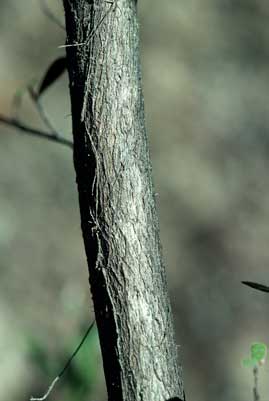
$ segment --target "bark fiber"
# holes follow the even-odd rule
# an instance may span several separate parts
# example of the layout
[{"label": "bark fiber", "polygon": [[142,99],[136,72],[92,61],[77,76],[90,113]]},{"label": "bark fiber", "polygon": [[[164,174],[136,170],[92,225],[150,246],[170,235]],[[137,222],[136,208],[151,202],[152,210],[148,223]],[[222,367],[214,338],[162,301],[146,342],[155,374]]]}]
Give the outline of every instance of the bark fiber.
[{"label": "bark fiber", "polygon": [[145,129],[143,97],[141,83],[137,13],[137,5],[135,0],[119,0],[112,2],[100,0],[64,0],[67,36],[67,51],[74,138],[74,163],[76,172],[81,216],[81,223],[90,276],[90,282],[103,359],[109,401],[165,401],[169,399],[183,399],[182,371],[178,361],[164,267],[162,261],[149,155]]}]

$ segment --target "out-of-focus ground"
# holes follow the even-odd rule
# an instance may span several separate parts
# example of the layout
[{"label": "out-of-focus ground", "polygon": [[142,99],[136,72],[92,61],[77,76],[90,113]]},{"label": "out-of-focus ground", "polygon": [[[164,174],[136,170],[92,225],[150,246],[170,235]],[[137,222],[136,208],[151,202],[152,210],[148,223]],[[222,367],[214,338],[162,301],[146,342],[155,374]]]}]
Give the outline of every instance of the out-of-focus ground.
[{"label": "out-of-focus ground", "polygon": [[[227,400],[244,401],[252,398],[253,375],[250,368],[242,367],[242,359],[247,356],[251,342],[261,341],[269,345],[269,294],[260,293],[242,285],[240,280],[250,280],[269,284],[269,8],[267,0],[173,0],[166,2],[159,0],[146,0],[139,3],[140,14],[143,75],[147,123],[161,226],[161,235],[180,353],[183,364],[186,395],[190,401]],[[93,315],[88,286],[88,276],[80,229],[78,206],[71,151],[59,145],[26,136],[0,125],[0,401],[27,400],[31,394],[42,395],[49,383],[63,366]],[[34,78],[39,79],[53,59],[65,52],[57,46],[65,42],[64,32],[51,22],[42,11],[38,0],[0,0],[0,112],[8,114],[13,94]],[[96,333],[93,333],[71,368],[57,385],[51,399],[66,400],[105,400],[105,391]],[[71,139],[71,122],[66,75],[43,97],[43,104],[58,129]],[[43,127],[26,95],[21,112],[26,122]],[[259,372],[259,391],[263,399],[269,398],[268,363]],[[52,9],[63,20],[61,1],[51,2]]]}]

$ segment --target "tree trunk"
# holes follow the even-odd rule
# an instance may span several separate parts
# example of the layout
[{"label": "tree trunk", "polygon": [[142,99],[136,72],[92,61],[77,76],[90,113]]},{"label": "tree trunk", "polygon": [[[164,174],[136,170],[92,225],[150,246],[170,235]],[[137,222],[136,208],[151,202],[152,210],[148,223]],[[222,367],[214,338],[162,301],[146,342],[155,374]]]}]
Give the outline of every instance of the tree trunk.
[{"label": "tree trunk", "polygon": [[144,110],[140,70],[137,13],[136,0],[64,0],[67,36],[67,53],[72,111],[74,144],[74,163],[76,172],[81,216],[81,223],[90,276],[90,283],[101,347],[109,401],[164,401],[171,398],[183,399],[182,371],[178,364],[177,353],[166,281],[160,248],[159,235],[144,118]]}]

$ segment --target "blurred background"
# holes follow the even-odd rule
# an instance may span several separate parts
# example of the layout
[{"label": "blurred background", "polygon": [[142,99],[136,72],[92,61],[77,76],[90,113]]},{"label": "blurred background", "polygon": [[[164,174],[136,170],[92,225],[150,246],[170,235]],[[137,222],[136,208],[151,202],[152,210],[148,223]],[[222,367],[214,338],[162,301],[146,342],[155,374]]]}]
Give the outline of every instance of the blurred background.
[{"label": "blurred background", "polygon": [[[267,0],[169,0],[144,0],[139,3],[143,76],[147,124],[161,227],[161,235],[181,360],[183,364],[186,396],[188,401],[207,401],[211,399],[243,401],[252,398],[253,376],[251,368],[242,367],[242,360],[247,357],[252,342],[263,342],[269,346],[269,294],[258,292],[242,285],[240,280],[249,280],[269,285],[269,46],[269,6]],[[31,395],[42,396],[52,379],[59,373],[94,316],[88,286],[88,275],[81,235],[77,197],[71,150],[57,144],[24,135],[0,124],[0,401],[28,400]],[[40,79],[51,62],[65,52],[57,47],[65,42],[65,33],[46,16],[38,0],[0,0],[0,113],[10,115],[13,95],[34,79]],[[97,335],[94,330],[70,368],[58,383],[50,400],[106,401],[106,394]],[[65,74],[42,98],[43,106],[58,130],[71,140],[71,123],[67,76]],[[21,119],[33,126],[44,128],[30,99],[25,94],[20,113]],[[269,400],[269,361],[259,371],[259,391],[263,400]],[[48,4],[61,21],[65,21],[61,1],[48,0]]]}]

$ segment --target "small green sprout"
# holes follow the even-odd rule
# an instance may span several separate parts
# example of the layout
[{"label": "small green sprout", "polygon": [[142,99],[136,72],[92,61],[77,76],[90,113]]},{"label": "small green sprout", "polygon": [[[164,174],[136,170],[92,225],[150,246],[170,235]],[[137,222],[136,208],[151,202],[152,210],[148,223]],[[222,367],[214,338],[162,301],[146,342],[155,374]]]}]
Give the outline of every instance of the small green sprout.
[{"label": "small green sprout", "polygon": [[261,366],[265,364],[267,352],[267,346],[263,343],[254,343],[251,345],[250,352],[250,358],[243,359],[242,364],[243,362],[243,366],[248,367],[252,367],[256,365],[260,365]]}]

